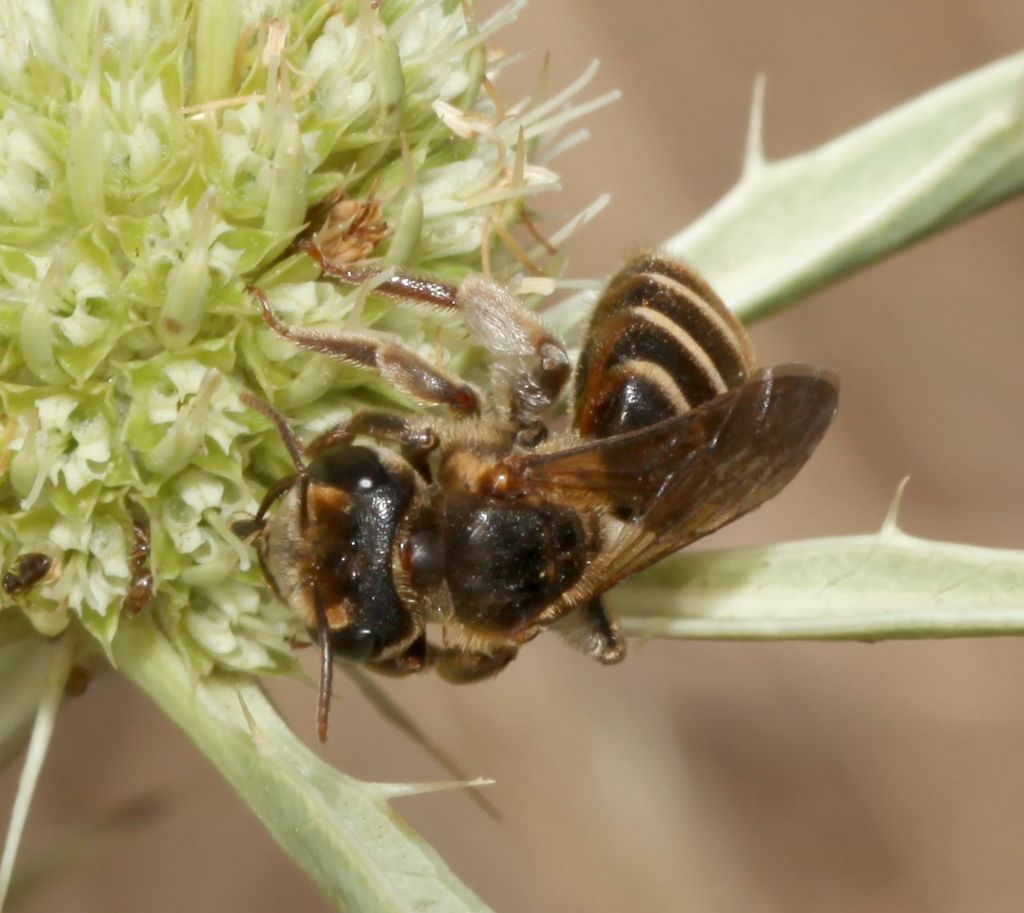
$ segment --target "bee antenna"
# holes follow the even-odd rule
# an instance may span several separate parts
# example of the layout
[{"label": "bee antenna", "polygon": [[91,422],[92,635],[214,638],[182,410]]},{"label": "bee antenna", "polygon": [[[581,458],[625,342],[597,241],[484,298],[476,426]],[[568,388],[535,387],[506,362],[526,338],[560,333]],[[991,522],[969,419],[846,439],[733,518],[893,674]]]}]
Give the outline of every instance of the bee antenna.
[{"label": "bee antenna", "polygon": [[[259,507],[254,520],[257,529],[262,529],[265,521],[265,517],[271,506],[284,495],[287,491],[291,489],[296,482],[297,476],[289,476],[276,483],[272,488],[268,490]],[[247,538],[243,534],[240,538]]]},{"label": "bee antenna", "polygon": [[326,743],[327,739],[333,676],[333,653],[330,636],[330,629],[327,615],[319,589],[314,584],[312,588],[317,622],[317,627],[321,648],[321,662],[317,719],[317,734],[320,743]]},{"label": "bee antenna", "polygon": [[300,489],[300,523],[304,532],[308,522],[307,499],[309,476],[303,460],[303,447],[283,416],[264,400],[246,392],[240,395],[240,399],[243,403],[261,413],[273,423],[289,454],[297,470],[296,475],[281,480],[268,491],[260,505],[256,517],[256,523],[262,525],[267,512],[273,504],[298,482]]},{"label": "bee antenna", "polygon": [[261,413],[272,422],[286,447],[299,474],[305,474],[305,465],[302,458],[303,449],[296,436],[283,416],[279,413],[267,402],[249,393],[245,392],[240,395],[240,400],[246,405]]}]

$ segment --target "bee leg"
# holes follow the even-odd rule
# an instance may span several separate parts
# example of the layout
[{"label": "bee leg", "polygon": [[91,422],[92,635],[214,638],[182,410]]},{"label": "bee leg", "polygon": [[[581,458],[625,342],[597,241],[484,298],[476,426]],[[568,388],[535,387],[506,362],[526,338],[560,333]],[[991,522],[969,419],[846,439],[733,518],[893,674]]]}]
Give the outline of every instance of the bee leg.
[{"label": "bee leg", "polygon": [[[457,307],[457,291],[456,287],[443,282],[425,278],[409,273],[388,268],[388,276],[374,286],[373,293],[396,299],[412,301],[435,307],[452,309]],[[360,267],[335,263],[327,258],[315,243],[307,239],[299,242],[296,247],[312,258],[324,276],[351,285],[360,285],[371,280],[378,279],[383,271],[376,267]]]},{"label": "bee leg", "polygon": [[429,427],[391,413],[371,411],[359,411],[347,420],[329,429],[305,447],[305,455],[310,459],[340,444],[348,443],[356,436],[363,435],[378,441],[399,444],[406,459],[423,476],[429,480],[430,474],[427,458],[437,448],[439,441],[437,434]]},{"label": "bee leg", "polygon": [[609,615],[600,597],[595,597],[581,609],[583,616],[591,631],[592,648],[589,652],[603,664],[612,664],[620,662],[625,657],[626,643],[620,632],[618,625]]},{"label": "bee leg", "polygon": [[578,611],[572,612],[554,622],[554,628],[566,639],[569,644],[606,665],[618,663],[625,657],[626,643],[616,623],[608,614],[600,597],[595,597],[589,602],[581,606]]},{"label": "bee leg", "polygon": [[518,651],[517,647],[499,647],[490,653],[471,651],[456,648],[432,647],[429,657],[431,663],[443,679],[454,684],[470,683],[494,676],[507,666],[515,657]]},{"label": "bee leg", "polygon": [[[501,284],[480,276],[468,276],[458,287],[399,271],[394,271],[373,287],[374,293],[433,306],[459,310],[471,337],[491,354],[493,387],[502,392],[512,421],[518,426],[529,425],[537,420],[558,397],[570,376],[571,366],[563,343],[541,323],[531,310]],[[361,284],[379,275],[380,271],[373,268],[347,266],[331,263],[311,241],[299,245],[318,265],[324,275],[346,283]]]},{"label": "bee leg", "polygon": [[425,634],[421,634],[404,652],[389,660],[377,662],[365,662],[366,667],[378,673],[394,677],[402,677],[422,671],[428,663],[428,648]]},{"label": "bee leg", "polygon": [[571,365],[563,342],[545,327],[522,301],[501,284],[479,276],[469,276],[458,287],[457,304],[471,336],[492,355],[492,385],[506,401],[510,418],[517,427],[533,426],[560,395],[571,374]]},{"label": "bee leg", "polygon": [[547,440],[549,433],[548,427],[541,420],[534,420],[526,422],[519,423],[519,428],[515,437],[515,442],[517,446],[528,449],[532,449]]},{"label": "bee leg", "polygon": [[412,350],[368,336],[353,334],[328,334],[289,325],[280,321],[271,309],[266,294],[261,288],[249,287],[250,291],[260,303],[263,319],[277,335],[307,350],[324,354],[344,363],[373,370],[397,389],[424,404],[445,406],[459,416],[477,416],[480,412],[479,396],[471,386],[431,365]]}]

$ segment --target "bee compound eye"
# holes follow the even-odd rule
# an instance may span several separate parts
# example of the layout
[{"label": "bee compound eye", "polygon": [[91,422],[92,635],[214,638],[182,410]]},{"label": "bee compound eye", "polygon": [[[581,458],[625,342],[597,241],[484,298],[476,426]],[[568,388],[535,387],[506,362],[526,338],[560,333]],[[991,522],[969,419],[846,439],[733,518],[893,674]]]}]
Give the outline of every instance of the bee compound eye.
[{"label": "bee compound eye", "polygon": [[362,662],[372,658],[379,650],[380,645],[378,636],[372,631],[366,628],[349,626],[331,631],[330,638],[332,651],[335,656],[353,662]]},{"label": "bee compound eye", "polygon": [[309,464],[308,473],[316,481],[339,488],[351,494],[367,493],[389,482],[389,475],[376,453],[368,447],[345,445],[332,448],[319,455]]}]

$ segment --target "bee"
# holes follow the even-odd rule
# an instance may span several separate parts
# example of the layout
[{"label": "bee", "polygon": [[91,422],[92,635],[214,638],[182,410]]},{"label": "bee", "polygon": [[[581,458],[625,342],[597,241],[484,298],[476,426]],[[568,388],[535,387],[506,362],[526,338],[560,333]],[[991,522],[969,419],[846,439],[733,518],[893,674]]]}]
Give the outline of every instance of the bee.
[{"label": "bee", "polygon": [[[708,284],[687,266],[658,254],[636,255],[609,281],[593,312],[574,372],[564,345],[505,286],[475,275],[456,286],[412,274],[332,263],[308,240],[301,245],[328,279],[352,285],[376,278],[375,294],[458,312],[472,339],[491,354],[491,392],[487,402],[476,389],[399,345],[362,335],[324,333],[285,324],[274,313],[264,290],[250,288],[271,331],[301,348],[375,371],[402,392],[428,406],[445,407],[446,418],[362,411],[303,446],[280,413],[248,393],[245,401],[272,420],[293,461],[294,472],[269,489],[251,526],[264,577],[278,597],[300,615],[321,647],[318,737],[326,739],[333,659],[348,660],[389,675],[405,675],[431,667],[451,682],[471,682],[499,673],[538,633],[555,624],[571,643],[604,664],[617,663],[625,656],[625,641],[601,596],[624,579],[758,507],[788,484],[819,444],[837,409],[839,379],[830,371],[796,363],[758,370],[747,333]],[[569,429],[551,431],[546,419],[573,375]],[[427,623],[440,625],[440,641],[428,640]]]},{"label": "bee", "polygon": [[22,596],[43,582],[55,578],[59,572],[59,564],[51,557],[43,553],[32,552],[18,556],[0,579],[0,586],[7,596]]}]

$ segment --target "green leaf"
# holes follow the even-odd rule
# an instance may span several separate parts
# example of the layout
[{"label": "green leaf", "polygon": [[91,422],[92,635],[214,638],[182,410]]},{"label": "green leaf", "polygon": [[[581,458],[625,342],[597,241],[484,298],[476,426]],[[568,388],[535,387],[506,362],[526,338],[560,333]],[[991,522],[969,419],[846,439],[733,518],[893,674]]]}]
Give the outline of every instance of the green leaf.
[{"label": "green leaf", "polygon": [[735,188],[704,216],[665,243],[665,249],[700,268],[733,310],[746,322],[753,322],[819,287],[931,233],[963,221],[1024,189],[1024,54],[1016,55],[971,73],[930,92],[810,152],[775,162],[765,162],[760,154],[761,86],[756,93],[743,176]]},{"label": "green leaf", "polygon": [[348,912],[405,913],[436,910],[440,913],[483,913],[489,909],[451,873],[440,857],[389,808],[388,798],[433,788],[363,783],[330,767],[304,746],[282,721],[254,679],[243,675],[213,674],[195,679],[167,640],[149,619],[141,616],[122,626],[114,642],[114,655],[118,668],[148,694],[188,735],[252,809],[281,845],[305,870],[337,908]]},{"label": "green leaf", "polygon": [[[773,163],[765,163],[761,150],[763,84],[757,86],[743,174],[737,186],[697,222],[668,241],[665,249],[694,263],[706,274],[729,305],[747,324],[770,314],[820,286],[927,235],[970,217],[1024,189],[1024,55],[1016,55],[953,81],[811,152]],[[934,542],[905,535],[895,527],[895,506],[881,533],[724,551],[692,552],[667,560],[618,588],[609,598],[628,634],[646,637],[873,639],[877,638],[977,636],[1024,633],[1024,553]]]},{"label": "green leaf", "polygon": [[892,513],[878,534],[809,540],[762,547],[685,553],[657,565],[611,593],[609,601],[627,634],[643,637],[746,639],[871,640],[875,639],[1015,635],[1024,634],[1024,552],[938,542],[910,536],[897,529]]}]

